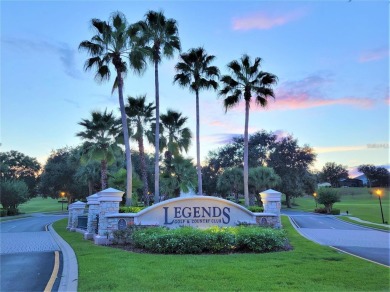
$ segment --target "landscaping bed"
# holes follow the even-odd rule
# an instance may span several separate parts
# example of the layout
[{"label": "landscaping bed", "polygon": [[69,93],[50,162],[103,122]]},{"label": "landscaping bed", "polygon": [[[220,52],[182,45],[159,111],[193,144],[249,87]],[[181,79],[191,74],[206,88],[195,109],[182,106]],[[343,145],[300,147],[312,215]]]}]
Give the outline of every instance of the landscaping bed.
[{"label": "landscaping bed", "polygon": [[287,236],[285,231],[276,229],[254,226],[218,227],[217,226],[205,229],[199,229],[191,227],[182,227],[175,229],[169,229],[162,227],[152,227],[146,228],[132,225],[123,230],[114,231],[114,246],[136,252],[144,252],[168,254],[206,254],[244,252],[250,252],[261,253],[290,250],[291,246],[288,241]]}]

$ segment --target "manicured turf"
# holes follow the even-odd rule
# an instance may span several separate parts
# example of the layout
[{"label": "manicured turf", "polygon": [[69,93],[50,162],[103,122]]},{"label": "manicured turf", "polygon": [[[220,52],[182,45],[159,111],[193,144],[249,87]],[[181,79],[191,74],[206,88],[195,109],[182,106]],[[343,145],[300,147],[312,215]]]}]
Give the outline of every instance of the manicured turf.
[{"label": "manicured turf", "polygon": [[390,226],[389,225],[383,226],[361,222],[359,222],[350,218],[346,216],[339,216],[338,219],[351,223],[359,225],[376,229],[385,230],[389,231],[390,230]]},{"label": "manicured turf", "polygon": [[330,248],[316,244],[300,236],[289,223],[288,218],[283,216],[282,221],[288,233],[290,241],[294,247],[293,251],[262,254],[197,255],[173,255],[139,254],[102,246],[96,246],[90,241],[82,240],[82,234],[66,232],[66,219],[56,222],[53,227],[73,248],[77,256],[79,267],[79,291],[221,291],[336,291],[388,291],[390,278],[388,268],[338,252]]},{"label": "manicured turf", "polygon": [[[34,198],[23,204],[19,205],[19,210],[21,213],[25,213],[27,214],[32,213],[51,212],[62,211],[61,203],[58,202],[58,199],[47,198],[47,199],[40,197],[36,197],[38,198]],[[66,212],[67,203],[62,204],[64,208],[64,212]]]},{"label": "manicured turf", "polygon": [[[341,202],[335,203],[333,208],[340,209],[342,213],[349,212],[349,215],[368,221],[375,223],[382,223],[381,211],[378,196],[370,194],[370,189],[366,188],[337,188],[336,190],[341,193]],[[294,206],[293,209],[308,211],[314,211],[315,207],[315,202],[313,197],[303,197],[301,198],[297,198],[293,201],[300,206]],[[384,195],[381,199],[384,216],[385,221],[390,222],[390,214],[389,210],[390,204],[390,194],[389,189],[385,189]]]}]

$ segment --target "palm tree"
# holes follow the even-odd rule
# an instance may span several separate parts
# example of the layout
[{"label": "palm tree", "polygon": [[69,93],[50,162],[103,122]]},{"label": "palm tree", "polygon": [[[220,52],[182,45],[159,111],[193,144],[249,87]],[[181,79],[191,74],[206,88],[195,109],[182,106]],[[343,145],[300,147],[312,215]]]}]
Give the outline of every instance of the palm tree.
[{"label": "palm tree", "polygon": [[78,123],[85,128],[85,130],[76,134],[76,136],[80,137],[85,141],[82,147],[82,160],[86,161],[95,160],[100,161],[101,167],[101,186],[102,190],[107,188],[107,165],[115,161],[115,152],[119,149],[115,142],[115,141],[120,133],[120,121],[114,117],[112,112],[108,113],[106,109],[103,113],[96,111],[92,112],[92,116],[91,120],[85,119]]},{"label": "palm tree", "polygon": [[[148,11],[145,16],[145,21],[140,21],[132,26],[131,35],[136,37],[141,45],[145,56],[154,64],[155,76],[155,94],[156,116],[156,121],[160,121],[159,104],[159,86],[158,65],[161,61],[163,57],[172,58],[174,54],[175,50],[181,51],[181,46],[178,34],[178,30],[176,20],[172,19],[167,19],[164,15],[162,11],[157,12],[153,11]],[[154,193],[155,202],[158,202],[159,198],[159,152],[160,124],[155,122],[155,195]]]},{"label": "palm tree", "polygon": [[[124,15],[119,12],[114,12],[111,16],[108,22],[97,19],[91,19],[92,26],[96,31],[96,35],[93,36],[90,41],[87,40],[80,42],[79,49],[86,50],[91,57],[85,62],[84,69],[87,71],[92,69],[96,70],[95,79],[98,82],[108,81],[111,75],[110,68],[111,63],[114,67],[116,72],[116,77],[114,82],[113,91],[117,88],[118,92],[124,142],[125,146],[127,175],[126,201],[126,205],[131,205],[132,187],[132,168],[130,146],[128,129],[123,96],[123,79],[130,67],[136,73],[141,73],[145,67],[145,63],[141,52],[136,45],[137,43],[134,38],[130,37],[128,24]],[[123,59],[128,57],[128,62]]]},{"label": "palm tree", "polygon": [[156,110],[152,103],[146,104],[146,95],[136,98],[128,96],[128,103],[125,108],[126,113],[129,119],[131,129],[134,129],[132,137],[138,144],[140,159],[141,170],[143,186],[143,196],[145,205],[148,206],[149,204],[148,187],[147,173],[145,159],[144,141],[144,137],[146,133],[146,129],[149,128],[151,123],[155,120],[153,111]]},{"label": "palm tree", "polygon": [[178,157],[183,150],[187,152],[191,142],[192,134],[189,128],[184,126],[188,118],[187,117],[183,117],[181,113],[172,110],[168,110],[166,114],[162,114],[160,118],[161,120],[162,131],[161,132],[161,146],[166,149],[165,156],[169,164],[173,157]]},{"label": "palm tree", "polygon": [[225,96],[224,103],[226,112],[228,109],[238,105],[241,99],[245,99],[245,119],[244,142],[244,187],[245,205],[249,206],[248,173],[248,135],[249,113],[250,103],[253,95],[255,102],[262,107],[266,107],[269,97],[274,97],[274,92],[272,88],[277,82],[277,76],[266,72],[260,71],[261,58],[256,58],[253,65],[249,56],[245,54],[240,58],[242,59],[231,61],[227,66],[231,73],[231,76],[225,75],[221,77],[221,81],[224,85],[224,87],[219,93],[220,96]]},{"label": "palm tree", "polygon": [[276,173],[273,168],[268,167],[260,166],[261,167],[249,168],[249,181],[248,183],[251,190],[251,199],[256,199],[260,207],[262,204],[260,196],[260,192],[268,189],[273,188],[278,185],[281,181],[280,177]]},{"label": "palm tree", "polygon": [[216,57],[212,55],[207,55],[206,51],[200,47],[195,49],[190,49],[188,53],[184,53],[180,55],[181,61],[174,67],[178,73],[174,76],[174,82],[178,82],[180,86],[184,87],[189,86],[190,91],[195,92],[196,100],[196,136],[197,158],[198,191],[199,196],[203,194],[202,185],[202,180],[200,158],[200,142],[199,109],[199,91],[202,89],[206,89],[213,88],[215,91],[218,87],[218,83],[213,79],[219,77],[219,69],[214,66],[210,66],[210,64]]}]

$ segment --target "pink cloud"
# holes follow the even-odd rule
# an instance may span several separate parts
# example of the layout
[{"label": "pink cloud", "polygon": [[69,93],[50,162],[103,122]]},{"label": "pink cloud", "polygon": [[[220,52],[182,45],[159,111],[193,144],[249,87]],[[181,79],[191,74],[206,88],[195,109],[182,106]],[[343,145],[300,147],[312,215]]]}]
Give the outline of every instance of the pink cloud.
[{"label": "pink cloud", "polygon": [[363,63],[366,62],[376,61],[381,59],[386,58],[389,56],[389,49],[387,48],[381,48],[377,49],[365,52],[362,53],[359,58],[359,62]]},{"label": "pink cloud", "polygon": [[[375,102],[375,100],[368,98],[347,97],[339,98],[328,98],[312,96],[306,93],[296,94],[290,94],[286,92],[280,92],[276,91],[276,96],[275,100],[270,99],[265,109],[259,106],[253,101],[251,103],[250,112],[260,112],[265,110],[291,110],[306,109],[316,107],[335,105],[349,105],[356,106],[362,108],[369,108],[373,106]],[[236,107],[232,109],[234,110],[244,112],[245,108],[244,102],[242,102]]]},{"label": "pink cloud", "polygon": [[233,18],[233,30],[245,30],[243,31],[255,29],[266,30],[276,26],[280,26],[300,18],[305,14],[303,11],[293,11],[287,13],[276,15],[268,15],[264,13],[259,13],[253,14],[249,16],[237,18]]},{"label": "pink cloud", "polygon": [[[297,81],[289,81],[282,83],[279,87],[275,89],[275,100],[271,98],[268,101],[267,110],[294,110],[311,108],[324,106],[339,105],[349,105],[364,108],[371,108],[377,100],[371,98],[363,97],[346,96],[338,98],[332,98],[327,96],[322,92],[322,88],[330,86],[333,82],[332,75],[325,73],[314,74]],[[264,109],[256,105],[254,101],[251,102],[251,111],[264,111]],[[241,112],[244,112],[245,105],[243,101],[234,109]]]},{"label": "pink cloud", "polygon": [[338,98],[330,98],[311,96],[307,93],[297,94],[289,94],[286,92],[276,92],[276,100],[268,103],[268,109],[271,110],[296,109],[304,109],[323,106],[338,105],[350,105],[359,107],[364,108],[369,108],[374,104],[374,100],[367,98],[348,97]]}]

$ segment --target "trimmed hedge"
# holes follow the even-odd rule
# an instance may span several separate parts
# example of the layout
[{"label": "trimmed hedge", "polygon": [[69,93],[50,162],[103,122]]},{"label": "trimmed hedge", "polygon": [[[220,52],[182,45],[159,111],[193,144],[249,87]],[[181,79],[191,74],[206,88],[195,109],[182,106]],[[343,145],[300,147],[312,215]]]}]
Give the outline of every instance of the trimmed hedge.
[{"label": "trimmed hedge", "polygon": [[123,206],[120,206],[119,209],[119,213],[137,213],[144,209],[145,209],[145,207],[141,207],[131,206],[127,207]]},{"label": "trimmed hedge", "polygon": [[252,212],[260,212],[260,213],[264,211],[264,208],[259,206],[249,206],[247,209]]},{"label": "trimmed hedge", "polygon": [[330,214],[335,215],[340,215],[340,209],[332,209],[330,213]]},{"label": "trimmed hedge", "polygon": [[330,213],[327,212],[326,208],[318,208],[314,210],[316,212],[314,213],[327,214],[336,215],[340,215],[340,209],[332,209]]},{"label": "trimmed hedge", "polygon": [[114,243],[131,244],[136,248],[140,248],[153,253],[176,254],[222,253],[231,252],[256,252],[258,253],[284,250],[288,249],[288,242],[285,231],[281,230],[256,226],[218,227],[213,227],[206,229],[199,229],[191,227],[182,227],[175,229],[169,229],[162,227],[156,227],[142,228],[135,226],[129,226],[126,230],[114,232]]}]

